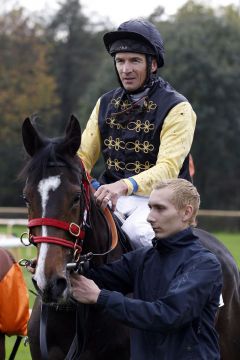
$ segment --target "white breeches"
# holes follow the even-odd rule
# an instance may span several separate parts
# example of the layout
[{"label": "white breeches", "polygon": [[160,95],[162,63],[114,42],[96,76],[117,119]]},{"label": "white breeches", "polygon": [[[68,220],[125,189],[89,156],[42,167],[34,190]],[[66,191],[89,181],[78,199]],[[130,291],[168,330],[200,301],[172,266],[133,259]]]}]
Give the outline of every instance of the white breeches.
[{"label": "white breeches", "polygon": [[126,232],[129,237],[134,248],[136,248],[148,245],[152,245],[151,241],[155,235],[150,224],[146,220],[149,213],[148,201],[148,197],[139,196],[135,195],[129,196],[121,196],[118,200],[116,209],[125,216],[126,219],[122,225],[122,229]]}]

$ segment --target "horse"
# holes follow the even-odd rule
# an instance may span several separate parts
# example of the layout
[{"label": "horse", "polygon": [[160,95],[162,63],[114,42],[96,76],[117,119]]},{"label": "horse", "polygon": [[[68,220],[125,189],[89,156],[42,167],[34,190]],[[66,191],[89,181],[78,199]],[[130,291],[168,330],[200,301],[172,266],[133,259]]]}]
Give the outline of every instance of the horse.
[{"label": "horse", "polygon": [[216,328],[218,332],[221,357],[222,360],[235,360],[240,359],[240,328],[239,324],[240,318],[240,275],[238,267],[233,257],[226,247],[216,238],[209,233],[199,228],[195,228],[194,231],[200,238],[203,245],[216,255],[221,264],[223,275],[223,288],[222,293],[224,304],[219,309],[216,321]]},{"label": "horse", "polygon": [[[81,130],[78,120],[72,115],[67,124],[64,137],[49,139],[41,136],[28,118],[24,122],[22,128],[23,141],[26,151],[31,157],[20,175],[26,180],[23,196],[28,208],[30,233],[27,237],[27,243],[37,245],[37,266],[33,281],[38,293],[32,312],[28,328],[31,355],[33,360],[47,359],[52,360],[73,359],[88,360],[129,359],[129,333],[127,328],[121,324],[108,317],[96,307],[83,305],[74,303],[71,298],[69,275],[71,271],[82,270],[90,265],[97,266],[116,260],[125,252],[131,250],[127,245],[128,241],[122,243],[113,239],[118,231],[114,230],[114,224],[110,225],[110,217],[96,205],[91,189],[88,176],[81,161],[76,154],[81,142]],[[238,321],[240,315],[239,286],[240,280],[238,268],[230,253],[222,243],[209,233],[196,227],[193,231],[199,236],[203,244],[218,257],[222,266],[224,282],[223,291],[224,306],[220,308],[216,322],[216,327],[219,333],[219,340],[222,359],[233,360],[239,359],[240,353],[240,333]],[[46,305],[48,310],[46,315]]]},{"label": "horse", "polygon": [[26,151],[31,157],[21,174],[26,180],[23,192],[23,197],[28,209],[30,235],[23,235],[22,241],[37,244],[37,265],[33,281],[38,293],[32,312],[28,327],[28,334],[32,359],[37,360],[43,359],[54,360],[72,359],[91,360],[125,360],[129,359],[129,330],[123,325],[112,319],[95,307],[89,307],[74,303],[71,298],[69,276],[70,272],[77,269],[83,271],[88,266],[90,259],[93,266],[98,266],[118,259],[122,254],[130,249],[127,237],[123,241],[108,208],[104,211],[96,205],[88,176],[80,159],[76,154],[81,142],[81,130],[78,120],[72,115],[66,129],[65,136],[52,139],[47,139],[40,135],[32,125],[29,118],[24,121],[22,128],[23,141]]}]

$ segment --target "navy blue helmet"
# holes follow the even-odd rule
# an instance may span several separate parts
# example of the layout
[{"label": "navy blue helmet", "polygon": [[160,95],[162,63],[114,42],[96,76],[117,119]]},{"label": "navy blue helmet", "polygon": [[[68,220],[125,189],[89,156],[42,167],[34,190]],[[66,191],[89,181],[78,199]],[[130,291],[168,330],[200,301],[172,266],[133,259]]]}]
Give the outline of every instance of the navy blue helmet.
[{"label": "navy blue helmet", "polygon": [[103,40],[106,48],[110,55],[114,56],[118,52],[133,52],[140,53],[155,56],[157,61],[158,67],[162,67],[164,64],[164,49],[163,40],[159,31],[153,24],[146,20],[140,19],[136,19],[134,20],[130,20],[123,23],[118,27],[117,31],[107,32],[109,33],[104,34]]}]

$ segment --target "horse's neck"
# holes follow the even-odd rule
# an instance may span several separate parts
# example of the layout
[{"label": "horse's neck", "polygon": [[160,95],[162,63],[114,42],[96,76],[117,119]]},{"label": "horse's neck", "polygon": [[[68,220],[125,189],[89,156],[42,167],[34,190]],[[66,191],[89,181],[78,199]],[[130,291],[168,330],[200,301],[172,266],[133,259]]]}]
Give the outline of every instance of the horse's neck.
[{"label": "horse's neck", "polygon": [[87,232],[85,240],[84,248],[85,252],[89,251],[97,253],[102,253],[106,252],[111,244],[111,231],[109,227],[108,222],[106,218],[103,210],[97,206],[95,200],[91,195],[90,203],[90,207],[87,222],[86,228]]},{"label": "horse's neck", "polygon": [[[108,251],[114,244],[117,240],[117,244],[113,251],[109,252],[107,259],[105,257],[103,262],[110,262],[114,260],[119,259],[122,254],[128,252],[132,250],[129,239],[127,235],[121,228],[121,226],[115,216],[109,212],[108,216],[106,216],[106,212],[99,208],[96,204],[94,198],[91,198],[91,207],[89,217],[90,221],[91,233],[90,238],[94,239],[91,246],[95,244],[95,248],[97,249],[97,252],[102,253]],[[113,216],[113,220],[109,223],[109,216]],[[111,235],[117,232],[117,238]],[[115,241],[112,241],[114,237]],[[115,229],[112,228],[115,227]]]}]

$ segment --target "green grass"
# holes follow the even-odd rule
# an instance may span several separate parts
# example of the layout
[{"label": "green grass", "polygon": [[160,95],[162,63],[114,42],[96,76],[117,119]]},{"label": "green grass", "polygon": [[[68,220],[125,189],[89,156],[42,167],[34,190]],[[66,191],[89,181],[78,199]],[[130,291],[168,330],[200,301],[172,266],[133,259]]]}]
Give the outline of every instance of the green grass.
[{"label": "green grass", "polygon": [[[15,237],[16,236],[20,237],[22,233],[27,231],[29,230],[25,227],[27,226],[17,225],[13,225],[12,228],[12,233]],[[3,225],[0,225],[0,233],[5,234],[7,233],[7,226]]]},{"label": "green grass", "polygon": [[226,246],[233,256],[238,266],[239,269],[240,267],[240,234],[238,233],[215,233],[214,235]]},{"label": "green grass", "polygon": [[[218,233],[213,234],[228,248],[234,257],[240,269],[240,234]],[[35,257],[36,249],[32,246],[28,247],[15,249],[12,249],[12,251],[17,260],[24,258],[30,259]],[[31,360],[31,358],[29,350],[29,346],[24,347],[23,340],[16,355],[15,360]],[[13,335],[12,337],[6,337],[6,352],[7,354],[6,359],[8,359],[16,339]],[[33,290],[33,286],[31,282],[31,275],[23,268],[23,274],[27,284],[28,288]],[[14,228],[14,232],[18,237],[26,228],[19,226]],[[30,301],[30,307],[32,307],[34,300],[35,296],[31,293],[29,293]],[[0,233],[5,230],[0,228]]]},{"label": "green grass", "polygon": [[[15,360],[30,360],[32,359],[30,353],[29,347],[28,343],[25,347],[24,343],[24,339],[23,338],[18,349],[17,353],[15,357]],[[10,355],[17,337],[13,336],[10,336],[12,337],[6,337],[6,359],[8,359]]]}]

